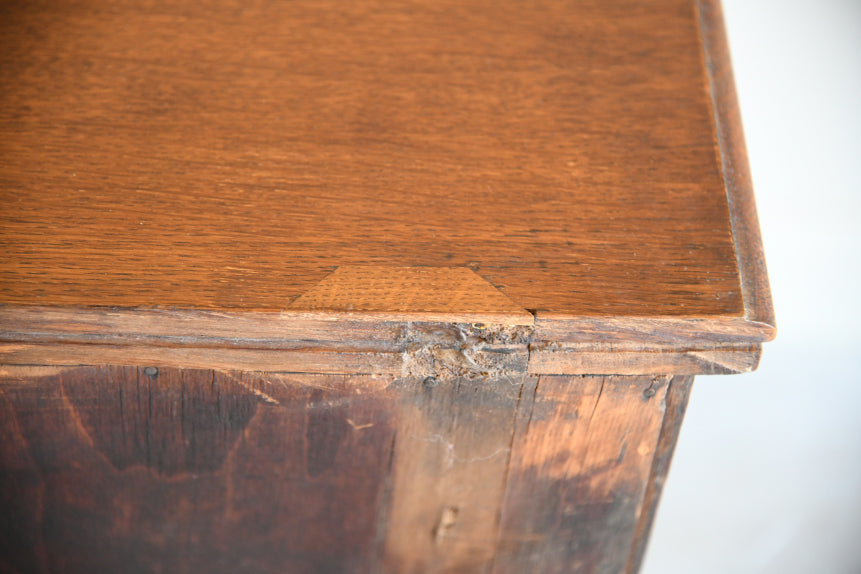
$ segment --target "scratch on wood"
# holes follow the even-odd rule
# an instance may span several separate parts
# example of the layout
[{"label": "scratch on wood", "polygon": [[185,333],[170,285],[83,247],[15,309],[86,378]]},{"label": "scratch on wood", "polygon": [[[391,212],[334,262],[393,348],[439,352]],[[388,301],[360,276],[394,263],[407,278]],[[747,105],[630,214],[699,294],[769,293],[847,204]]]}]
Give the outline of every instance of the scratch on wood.
[{"label": "scratch on wood", "polygon": [[[315,388],[332,391],[336,390],[336,387],[322,384],[316,384],[309,381],[314,380],[307,377],[300,378],[290,378],[289,383],[300,386]],[[270,379],[273,379],[279,383],[283,388],[288,389],[290,388],[288,384],[285,380],[283,374],[279,373],[268,373],[267,371],[265,381],[271,383]],[[263,377],[258,372],[258,376]]]},{"label": "scratch on wood", "polygon": [[[229,371],[218,370],[218,372],[230,379],[234,382],[243,387],[270,404],[280,405],[281,403],[269,395],[244,381],[234,376]],[[261,381],[271,384],[271,382],[261,377]]]},{"label": "scratch on wood", "polygon": [[0,377],[5,378],[23,379],[26,378],[37,378],[58,375],[69,369],[69,367],[39,366],[30,366],[4,365],[0,367]]},{"label": "scratch on wood", "polygon": [[352,419],[346,417],[346,422],[356,431],[364,429],[373,427],[376,423],[359,424],[355,423]]},{"label": "scratch on wood", "polygon": [[573,377],[542,376],[535,388],[526,429],[523,435],[523,444],[519,447],[518,466],[534,468],[546,476],[559,478],[573,475],[579,472],[579,457],[573,455],[585,442],[589,432],[589,426],[594,419],[604,387],[604,377]]},{"label": "scratch on wood", "polygon": [[601,384],[600,388],[591,412],[586,426],[587,435],[593,418],[598,407],[598,405],[606,383],[606,378],[602,377]]},{"label": "scratch on wood", "polygon": [[66,391],[64,377],[60,377],[59,391],[64,410],[68,415],[71,425],[78,433],[87,446],[94,450],[93,451],[98,452],[100,456],[104,457],[104,454],[97,447],[92,437],[81,419],[80,414],[75,407],[69,397]]},{"label": "scratch on wood", "polygon": [[443,445],[446,451],[446,468],[449,469],[453,467],[455,462],[468,464],[492,459],[500,454],[510,452],[510,447],[501,447],[487,455],[468,458],[463,458],[456,455],[454,443],[446,440],[439,434],[433,434],[426,437],[411,435],[412,436],[426,442],[435,442]]}]

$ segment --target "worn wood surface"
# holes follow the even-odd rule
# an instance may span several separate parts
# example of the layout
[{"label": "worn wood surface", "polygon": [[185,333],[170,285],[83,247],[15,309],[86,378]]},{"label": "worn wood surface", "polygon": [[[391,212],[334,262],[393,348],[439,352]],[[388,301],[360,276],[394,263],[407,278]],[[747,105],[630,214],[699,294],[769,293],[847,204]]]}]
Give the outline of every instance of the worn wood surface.
[{"label": "worn wood surface", "polygon": [[591,377],[541,376],[532,394],[519,410],[500,532],[500,545],[493,572],[555,573],[559,572],[616,573],[625,571],[638,520],[642,510],[647,484],[660,435],[669,377]]},{"label": "worn wood surface", "polygon": [[651,527],[655,517],[659,501],[670,466],[671,461],[680,431],[693,383],[693,377],[674,377],[669,381],[665,397],[665,412],[658,442],[646,488],[644,500],[637,524],[627,567],[628,572],[635,573],[639,571],[646,549]]},{"label": "worn wood surface", "polygon": [[391,509],[388,522],[386,547],[388,571],[409,573],[440,572],[463,573],[486,572],[496,552],[497,534],[514,430],[514,419],[525,376],[521,375],[490,380],[484,378],[438,381],[432,378],[408,382],[404,394],[394,460],[395,475]]},{"label": "worn wood surface", "polygon": [[750,372],[758,366],[761,350],[760,346],[718,347],[711,350],[655,347],[636,349],[614,346],[598,346],[546,348],[542,346],[533,347],[522,344],[487,344],[486,340],[461,337],[462,330],[436,327],[428,331],[442,335],[439,340],[428,339],[426,334],[418,339],[404,338],[399,348],[360,352],[344,352],[314,349],[297,349],[285,350],[179,347],[159,347],[139,345],[111,345],[64,343],[0,343],[0,362],[21,365],[88,365],[104,363],[130,365],[155,363],[182,368],[211,368],[335,374],[429,375],[441,371],[448,373],[500,374],[525,369],[531,374],[611,374],[634,375],[649,371],[667,374],[730,374]]},{"label": "worn wood surface", "polygon": [[763,343],[774,336],[774,318],[718,0],[496,2],[407,0],[150,2],[14,0],[0,6],[0,504],[0,572],[636,572],[683,415],[693,374],[745,372],[756,367]]},{"label": "worn wood surface", "polygon": [[[679,371],[678,374],[711,373],[710,363],[746,366],[728,371],[744,371],[756,364],[761,340],[766,338],[758,327],[742,319],[727,322],[696,319],[602,317],[576,320],[531,320],[531,316],[504,303],[492,311],[447,313],[431,311],[351,311],[290,309],[282,312],[240,312],[228,313],[198,310],[74,309],[41,306],[0,308],[0,342],[13,343],[0,348],[0,362],[56,363],[62,355],[75,364],[98,364],[125,361],[155,360],[178,366],[198,366],[200,357],[217,357],[220,349],[225,356],[260,356],[260,369],[293,370],[292,360],[304,365],[307,351],[331,351],[345,355],[342,359],[332,359],[332,364],[375,362],[368,353],[402,351],[405,334],[417,324],[481,332],[493,339],[516,337],[552,360],[554,352],[587,351],[608,355],[621,351],[661,351],[661,358],[647,356],[639,373],[666,372],[658,364],[684,364],[692,370],[691,352],[703,358],[719,350],[722,358],[718,361],[701,361],[702,370]],[[597,364],[583,354],[578,364],[612,365],[613,357],[600,357]],[[71,347],[58,355],[51,350],[57,342]],[[259,353],[264,350],[292,351],[286,354]],[[581,371],[535,371],[561,374]],[[154,356],[159,348],[163,350],[163,357]],[[628,370],[637,366],[626,360]],[[625,375],[629,371],[608,371]]]},{"label": "worn wood surface", "polygon": [[395,428],[392,411],[385,402],[386,378],[246,374],[235,372],[103,367],[69,369],[32,378],[20,369],[4,373],[0,385],[0,571],[12,573],[171,572],[370,572],[380,563],[377,509],[384,505]]},{"label": "worn wood surface", "polygon": [[[583,317],[693,319],[702,332],[729,324],[728,336],[768,338],[773,330],[766,313],[747,313],[748,302],[767,300],[767,285],[740,279],[736,254],[739,237],[758,250],[756,233],[733,237],[733,221],[756,226],[749,200],[727,202],[727,194],[750,192],[733,178],[744,155],[724,117],[727,86],[719,41],[709,61],[718,74],[710,92],[697,8],[692,0],[549,2],[529,7],[507,0],[489,9],[481,2],[239,2],[228,0],[185,6],[158,1],[140,5],[110,0],[88,0],[67,4],[45,1],[4,3],[0,34],[0,242],[0,305],[202,309],[218,311],[283,310],[342,266],[469,267],[518,306],[554,323]],[[758,259],[741,253],[743,268],[757,270]],[[651,332],[640,324],[631,337]]]},{"label": "worn wood surface", "polygon": [[577,377],[563,376],[451,377],[330,376],[138,367],[1,367],[0,380],[0,568],[4,572],[623,572],[644,512],[650,512],[658,495],[648,484],[659,484],[666,472],[667,446],[672,444],[685,403],[666,403],[668,377]]},{"label": "worn wood surface", "polygon": [[761,354],[761,345],[738,345],[717,346],[710,348],[686,348],[682,346],[618,345],[566,345],[562,344],[548,345],[531,345],[528,369],[530,374],[610,374],[635,375],[647,372],[667,374],[733,374],[753,371],[758,366]]}]

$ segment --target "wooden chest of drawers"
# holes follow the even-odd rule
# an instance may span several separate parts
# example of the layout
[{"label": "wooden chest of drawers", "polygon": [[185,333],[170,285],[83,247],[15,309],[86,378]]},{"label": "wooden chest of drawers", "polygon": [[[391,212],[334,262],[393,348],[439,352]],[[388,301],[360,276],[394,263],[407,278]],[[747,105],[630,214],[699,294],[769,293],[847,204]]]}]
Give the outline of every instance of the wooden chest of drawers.
[{"label": "wooden chest of drawers", "polygon": [[5,7],[0,36],[0,240],[0,569],[4,572],[636,572],[695,374],[752,371],[775,325],[718,0],[484,2],[411,0],[144,2],[15,2]]}]

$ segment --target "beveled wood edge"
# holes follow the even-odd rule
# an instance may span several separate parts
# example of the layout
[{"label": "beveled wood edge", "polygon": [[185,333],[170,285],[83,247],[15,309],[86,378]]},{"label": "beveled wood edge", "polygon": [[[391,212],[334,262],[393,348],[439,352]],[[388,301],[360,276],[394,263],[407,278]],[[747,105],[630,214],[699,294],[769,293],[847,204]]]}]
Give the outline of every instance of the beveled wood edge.
[{"label": "beveled wood edge", "polygon": [[[428,375],[435,367],[454,374],[474,375],[484,370],[495,373],[518,371],[533,374],[722,374],[746,372],[757,368],[761,348],[756,327],[739,337],[738,318],[717,329],[714,319],[660,318],[536,318],[533,326],[505,315],[421,315],[403,316],[374,313],[280,312],[244,312],[230,313],[203,310],[24,307],[4,306],[0,308],[0,363],[57,365],[146,364],[193,368],[211,367],[340,374],[349,373],[405,375]],[[476,357],[482,357],[481,367],[473,365]]]},{"label": "beveled wood edge", "polygon": [[528,345],[489,345],[470,343],[462,349],[429,343],[419,343],[383,351],[341,351],[329,349],[265,349],[158,346],[138,344],[0,342],[0,365],[31,365],[72,366],[110,364],[121,365],[148,365],[164,367],[229,369],[257,371],[329,374],[372,374],[405,377],[497,377],[517,374],[540,375],[637,375],[660,374],[671,375],[730,374],[748,372],[756,369],[761,351],[760,345],[718,346],[710,350],[696,350],[665,346],[653,346],[636,349],[590,345],[553,348]]},{"label": "beveled wood edge", "polygon": [[363,320],[433,322],[486,322],[509,325],[533,325],[533,316],[471,268],[462,266],[444,267],[368,265],[341,265],[289,304],[286,310],[313,313],[360,315]]},{"label": "beveled wood edge", "polygon": [[229,312],[189,309],[76,308],[41,306],[0,306],[0,341],[112,343],[241,348],[287,348],[319,346],[354,350],[370,346],[374,348],[395,342],[411,324],[463,325],[480,332],[490,325],[494,332],[532,330],[532,316],[487,313],[455,314],[415,313],[411,314],[355,313],[317,311],[281,311],[267,312],[251,311]]},{"label": "beveled wood edge", "polygon": [[759,343],[771,340],[774,335],[773,327],[741,316],[717,316],[699,317],[677,316],[607,317],[575,317],[539,311],[535,315],[534,337],[541,340],[585,343],[590,342],[615,343],[638,342],[661,344],[681,344],[706,346],[718,343]]},{"label": "beveled wood edge", "polygon": [[577,346],[565,348],[531,349],[528,366],[528,374],[595,374],[632,375],[655,374],[681,375],[718,374],[739,374],[756,370],[761,357],[761,345],[743,345],[739,346],[720,346],[710,350],[690,350],[662,347],[654,347],[637,350],[609,347],[613,350],[592,350]]},{"label": "beveled wood edge", "polygon": [[718,150],[728,201],[735,249],[738,264],[745,320],[760,327],[766,342],[776,336],[776,324],[751,176],[722,9],[720,0],[697,0],[695,4],[699,22],[704,61],[713,108]]},{"label": "beveled wood edge", "polygon": [[195,309],[79,308],[44,306],[8,306],[0,306],[0,340],[13,341],[52,342],[62,340],[89,342],[141,342],[190,346],[247,348],[294,347],[296,343],[330,345],[350,349],[370,343],[379,344],[395,340],[407,326],[415,324],[464,325],[479,330],[522,332],[535,341],[616,344],[675,344],[698,345],[706,349],[717,343],[757,343],[771,340],[771,326],[739,317],[576,317],[540,312],[528,316],[486,313],[381,313],[306,311],[247,311],[227,312]]}]

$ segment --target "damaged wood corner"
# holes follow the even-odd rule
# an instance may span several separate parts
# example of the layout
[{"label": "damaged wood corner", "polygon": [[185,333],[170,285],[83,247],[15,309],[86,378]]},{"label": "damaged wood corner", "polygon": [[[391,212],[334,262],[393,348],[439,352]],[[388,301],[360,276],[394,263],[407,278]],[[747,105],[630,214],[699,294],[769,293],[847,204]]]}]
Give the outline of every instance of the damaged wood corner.
[{"label": "damaged wood corner", "polygon": [[396,343],[401,347],[402,367],[402,376],[421,378],[433,377],[439,381],[448,381],[461,377],[469,379],[482,378],[496,378],[527,373],[529,357],[528,343],[533,329],[527,326],[509,326],[478,324],[430,324],[408,323],[402,328]]}]

